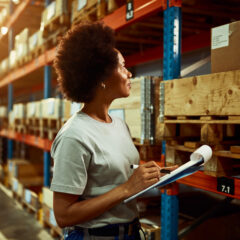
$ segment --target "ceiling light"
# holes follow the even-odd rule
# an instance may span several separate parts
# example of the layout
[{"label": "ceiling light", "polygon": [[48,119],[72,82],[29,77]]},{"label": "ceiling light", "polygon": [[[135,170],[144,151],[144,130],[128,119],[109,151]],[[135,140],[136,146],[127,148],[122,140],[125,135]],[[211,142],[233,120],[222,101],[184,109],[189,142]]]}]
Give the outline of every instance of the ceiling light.
[{"label": "ceiling light", "polygon": [[1,27],[1,31],[2,35],[6,35],[8,31],[8,28],[6,27]]}]

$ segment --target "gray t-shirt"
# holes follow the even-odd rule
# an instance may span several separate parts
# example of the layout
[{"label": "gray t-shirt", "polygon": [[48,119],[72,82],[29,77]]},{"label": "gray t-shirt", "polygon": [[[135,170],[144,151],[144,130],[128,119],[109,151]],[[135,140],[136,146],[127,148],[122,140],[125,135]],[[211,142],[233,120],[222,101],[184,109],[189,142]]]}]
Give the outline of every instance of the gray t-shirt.
[{"label": "gray t-shirt", "polygon": [[[90,117],[86,114],[80,111],[71,117],[58,133],[53,143],[51,151],[51,155],[54,160],[54,169],[51,187],[51,191],[80,195],[80,199],[89,199],[105,193],[128,180],[133,171],[130,168],[130,164],[139,164],[139,154],[133,143],[129,132],[125,122],[118,118],[112,116],[112,123],[106,123],[100,122]],[[97,218],[79,225],[86,228],[99,227],[113,223],[119,223],[131,221],[138,216],[135,200],[127,204],[121,203],[114,207]]]}]

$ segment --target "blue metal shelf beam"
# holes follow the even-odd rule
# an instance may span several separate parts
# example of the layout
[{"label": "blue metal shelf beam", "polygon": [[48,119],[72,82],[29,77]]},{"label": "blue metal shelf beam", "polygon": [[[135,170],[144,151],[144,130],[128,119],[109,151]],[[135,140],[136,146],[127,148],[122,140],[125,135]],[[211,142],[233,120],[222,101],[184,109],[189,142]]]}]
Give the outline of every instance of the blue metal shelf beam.
[{"label": "blue metal shelf beam", "polygon": [[[181,26],[182,22],[181,13],[181,7],[170,6],[170,0],[167,0],[166,10],[164,10],[164,30],[163,63],[163,80],[168,80],[180,77],[181,63]],[[161,197],[161,240],[176,240],[178,235],[178,218],[179,206],[177,192],[179,191],[167,191],[165,190]],[[165,156],[165,141],[162,144],[162,151]]]},{"label": "blue metal shelf beam", "polygon": [[[45,66],[44,69],[44,99],[52,97],[51,96],[51,66]],[[44,186],[50,186],[50,177],[51,159],[50,152],[44,151],[43,157],[44,159]]]}]

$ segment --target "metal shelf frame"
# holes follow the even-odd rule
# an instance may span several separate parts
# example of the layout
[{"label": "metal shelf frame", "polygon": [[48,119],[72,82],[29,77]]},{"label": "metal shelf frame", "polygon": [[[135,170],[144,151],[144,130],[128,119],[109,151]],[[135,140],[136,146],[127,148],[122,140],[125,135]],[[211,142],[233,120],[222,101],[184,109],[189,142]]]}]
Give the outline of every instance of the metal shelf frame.
[{"label": "metal shelf frame", "polygon": [[[134,0],[134,18],[128,21],[126,19],[126,6],[121,7],[102,20],[116,31],[157,12],[164,11],[164,21],[171,22],[168,29],[165,28],[168,24],[164,23],[164,47],[160,46],[156,48],[150,49],[140,54],[131,55],[126,58],[126,65],[131,66],[153,60],[164,58],[164,80],[178,78],[180,74],[180,61],[181,57],[180,44],[181,39],[180,28],[176,31],[174,24],[174,18],[178,20],[179,26],[181,26],[181,19],[180,15],[181,9],[181,0]],[[13,94],[12,83],[33,72],[40,68],[44,67],[45,76],[44,79],[44,98],[50,97],[51,81],[50,65],[56,54],[56,48],[54,47],[22,67],[13,71],[0,80],[0,88],[8,86],[8,110],[12,109]],[[162,220],[163,228],[160,239],[167,240],[177,239],[177,227],[178,203],[176,187],[174,191],[167,190],[162,195]],[[34,136],[17,133],[11,131],[1,130],[0,136],[6,137],[10,140],[8,144],[11,150],[13,144],[12,140],[21,141],[25,143],[39,148],[44,150],[44,185],[49,187],[50,171],[50,156],[49,152],[51,147],[52,141]],[[234,196],[228,194],[217,192],[217,178],[208,176],[201,172],[196,173],[180,180],[177,182],[230,197],[240,199],[240,179],[234,179],[235,187],[235,192]],[[183,40],[182,52],[191,51],[200,48],[210,46],[210,32],[195,35]],[[26,8],[31,0],[24,0],[18,7],[5,26],[10,29]],[[175,56],[173,51],[174,33],[179,32],[178,44],[179,56]],[[12,151],[9,151],[9,158],[12,158]],[[46,0],[46,5],[48,5],[49,0]],[[0,35],[0,41],[4,36]],[[164,153],[164,143],[163,145],[163,155]],[[164,159],[164,154],[161,158]]]},{"label": "metal shelf frame", "polygon": [[5,137],[12,140],[23,142],[27,144],[41,149],[45,151],[50,151],[51,147],[53,141],[49,140],[50,139],[45,139],[32,135],[18,133],[11,130],[6,130],[4,129],[0,131],[0,136]]}]

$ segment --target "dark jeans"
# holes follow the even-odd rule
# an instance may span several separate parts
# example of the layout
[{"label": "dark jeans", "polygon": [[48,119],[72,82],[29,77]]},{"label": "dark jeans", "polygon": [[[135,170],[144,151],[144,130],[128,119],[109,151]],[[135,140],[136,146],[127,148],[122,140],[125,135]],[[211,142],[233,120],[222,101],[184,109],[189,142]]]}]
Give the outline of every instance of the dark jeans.
[{"label": "dark jeans", "polygon": [[65,232],[64,237],[65,240],[105,240],[103,239],[110,240],[141,240],[140,233],[139,234],[140,228],[140,224],[137,219],[132,222],[133,223],[117,224],[111,224],[103,227],[90,229],[86,229],[78,227],[74,227]]}]

